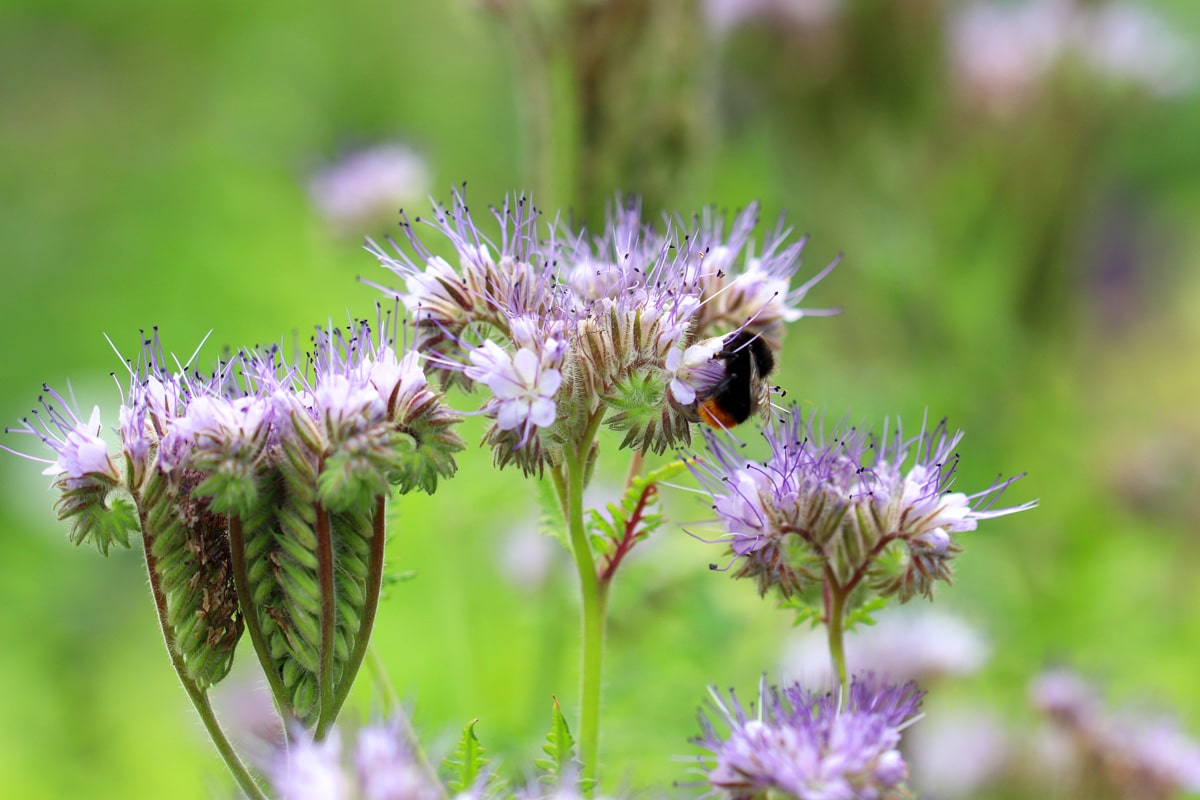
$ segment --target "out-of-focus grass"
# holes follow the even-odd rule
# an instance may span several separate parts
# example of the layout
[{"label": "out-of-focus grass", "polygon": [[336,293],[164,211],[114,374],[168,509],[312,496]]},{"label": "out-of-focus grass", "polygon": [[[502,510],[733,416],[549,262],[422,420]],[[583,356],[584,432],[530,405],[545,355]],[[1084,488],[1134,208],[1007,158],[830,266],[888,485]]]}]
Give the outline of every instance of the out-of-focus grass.
[{"label": "out-of-focus grass", "polygon": [[[969,686],[1022,723],[1026,682],[1046,662],[1081,663],[1124,696],[1156,696],[1200,729],[1194,662],[1200,638],[1195,486],[1200,434],[1194,411],[1200,376],[1200,242],[1190,225],[1200,207],[1197,105],[1097,95],[1103,131],[1077,195],[1050,209],[1045,182],[1075,144],[1073,122],[1042,108],[1038,123],[998,130],[974,127],[935,101],[913,123],[844,108],[836,140],[811,143],[770,103],[736,127],[702,170],[709,189],[680,203],[737,206],[761,197],[767,221],[786,208],[789,222],[810,235],[806,275],[844,250],[845,263],[811,294],[811,306],[844,306],[842,317],[799,321],[789,333],[779,380],[804,408],[873,423],[898,413],[912,425],[925,413],[965,429],[961,486],[981,489],[998,472],[1030,471],[1011,499],[1042,498],[1041,509],[970,534],[955,584],[938,598],[982,627],[995,643],[993,661]],[[32,406],[43,379],[62,389],[69,377],[83,405],[101,401],[113,425],[117,392],[104,375],[121,367],[101,333],[133,354],[139,328],[160,325],[166,346],[185,358],[211,329],[202,364],[226,346],[306,338],[312,324],[368,313],[377,295],[353,279],[380,270],[356,243],[327,234],[303,194],[306,171],[350,140],[402,135],[429,153],[439,190],[467,179],[477,203],[493,202],[520,185],[516,99],[501,38],[463,4],[288,4],[58,5],[9,2],[0,18],[0,238],[4,253],[0,327],[9,345],[0,364],[0,413],[13,421]],[[0,784],[13,797],[208,797],[226,782],[174,680],[160,643],[136,552],[104,558],[67,546],[35,469],[4,457],[0,511]],[[483,743],[515,767],[537,753],[553,696],[575,703],[576,604],[569,573],[534,595],[500,576],[500,533],[533,521],[532,492],[516,472],[491,472],[486,451],[471,449],[461,460],[461,479],[393,504],[392,568],[417,575],[388,589],[377,631],[378,646],[435,754],[445,754],[460,727],[478,715]],[[715,550],[666,527],[653,547],[635,555],[614,595],[603,741],[609,784],[662,785],[687,776],[679,763],[707,682],[748,687],[775,664],[788,621],[745,587],[708,572]],[[1112,323],[1094,294],[1085,221],[1130,196],[1139,238],[1124,322]],[[1067,274],[1066,289],[1030,320],[1027,278],[1048,234],[1061,233],[1043,267]],[[700,520],[707,506],[679,491],[666,500],[678,520]],[[605,479],[619,482],[623,458],[608,445]],[[353,709],[367,714],[371,688],[361,680]]]}]

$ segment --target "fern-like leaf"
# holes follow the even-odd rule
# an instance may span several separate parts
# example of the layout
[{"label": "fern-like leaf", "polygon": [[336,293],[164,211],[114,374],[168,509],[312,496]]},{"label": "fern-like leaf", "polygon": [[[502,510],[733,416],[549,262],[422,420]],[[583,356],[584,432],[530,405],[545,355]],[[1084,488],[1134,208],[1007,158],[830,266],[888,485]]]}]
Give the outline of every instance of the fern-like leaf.
[{"label": "fern-like leaf", "polygon": [[454,794],[464,793],[476,786],[489,762],[484,749],[476,736],[474,728],[478,721],[478,717],[467,724],[464,728],[455,752],[445,760],[444,767],[452,773],[448,786]]}]

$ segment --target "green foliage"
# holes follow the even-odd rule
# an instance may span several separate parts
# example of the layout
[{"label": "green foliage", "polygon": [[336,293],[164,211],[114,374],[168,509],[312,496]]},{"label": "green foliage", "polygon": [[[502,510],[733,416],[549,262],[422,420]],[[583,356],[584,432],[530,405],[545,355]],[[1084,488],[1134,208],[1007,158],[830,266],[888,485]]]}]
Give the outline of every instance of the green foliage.
[{"label": "green foliage", "polygon": [[642,373],[633,373],[617,378],[608,394],[603,398],[608,410],[604,423],[610,429],[624,433],[620,449],[632,449],[661,454],[670,447],[689,444],[691,440],[689,424],[683,416],[670,410],[665,397],[667,385],[665,377],[658,369]]},{"label": "green foliage", "polygon": [[612,557],[618,549],[626,550],[647,537],[665,523],[665,517],[653,509],[658,505],[658,484],[678,475],[687,469],[687,460],[681,459],[669,463],[651,472],[635,476],[617,503],[609,503],[604,510],[589,509],[586,524],[590,542],[596,555]]},{"label": "green foliage", "polygon": [[141,531],[135,507],[126,497],[112,496],[110,487],[103,485],[88,485],[83,487],[64,490],[58,503],[58,515],[60,520],[70,520],[72,525],[69,537],[73,544],[79,546],[86,542],[92,542],[105,557],[113,543],[128,549],[130,534]]},{"label": "green foliage", "polygon": [[230,471],[222,470],[209,473],[195,488],[192,492],[210,498],[212,509],[219,513],[242,515],[248,513],[259,501],[261,477],[252,470],[244,470]]},{"label": "green foliage", "polygon": [[397,429],[390,432],[387,447],[389,462],[389,480],[397,485],[402,495],[418,488],[430,495],[436,491],[439,479],[452,477],[457,469],[455,455],[466,447],[466,442],[453,430],[462,420],[461,415],[446,406],[441,395],[425,388],[398,408],[390,409],[396,420]]},{"label": "green foliage", "polygon": [[859,605],[852,608],[848,611],[844,624],[844,629],[849,632],[854,630],[859,625],[874,626],[876,622],[873,615],[887,607],[889,603],[888,598],[876,596],[867,599]]},{"label": "green foliage", "polygon": [[453,774],[447,785],[453,793],[458,794],[465,792],[477,786],[489,763],[486,753],[475,734],[475,725],[479,722],[477,718],[469,722],[463,731],[454,754],[446,758],[443,766]]},{"label": "green foliage", "polygon": [[[551,728],[546,737],[546,742],[541,749],[547,758],[537,759],[533,762],[541,783],[551,786],[561,786],[564,779],[576,780],[578,776],[580,767],[575,755],[575,743],[556,696],[553,700]],[[586,791],[586,787],[580,786],[581,791]]]},{"label": "green foliage", "polygon": [[386,495],[388,491],[387,475],[395,462],[387,450],[377,451],[370,449],[364,451],[350,448],[340,448],[325,459],[317,481],[317,499],[324,507],[333,512],[339,512],[369,509],[377,497]]},{"label": "green foliage", "polygon": [[605,399],[612,412],[606,419],[606,424],[612,429],[622,431],[643,426],[653,420],[661,414],[666,384],[661,375],[654,372],[634,373],[616,381],[611,392]]},{"label": "green foliage", "polygon": [[792,624],[795,628],[807,623],[812,629],[822,623],[823,609],[819,603],[801,595],[797,594],[780,600],[780,607],[792,611],[794,615]]},{"label": "green foliage", "polygon": [[166,620],[171,629],[176,652],[182,657],[188,677],[202,689],[221,681],[232,667],[234,651],[245,628],[233,578],[226,517],[213,511],[207,498],[192,488],[201,479],[194,472],[170,477],[155,469],[149,472],[139,501],[145,522],[144,545],[149,550],[158,585],[166,604]]},{"label": "green foliage", "polygon": [[[793,628],[806,624],[814,628],[822,624],[825,611],[819,585],[813,585],[803,592],[781,599],[780,607],[793,613]],[[869,594],[865,587],[860,585],[851,595],[847,605],[843,626],[845,631],[852,631],[858,625],[875,625],[874,615],[889,605],[889,598]]]}]

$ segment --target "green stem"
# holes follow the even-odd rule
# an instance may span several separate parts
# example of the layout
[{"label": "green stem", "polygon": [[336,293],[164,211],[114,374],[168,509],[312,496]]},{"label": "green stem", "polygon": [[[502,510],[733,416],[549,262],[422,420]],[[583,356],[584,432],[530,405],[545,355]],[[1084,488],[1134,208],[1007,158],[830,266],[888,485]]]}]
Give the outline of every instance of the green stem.
[{"label": "green stem", "polygon": [[346,665],[341,682],[336,688],[333,700],[331,719],[336,718],[360,669],[368,649],[381,593],[386,539],[386,497],[382,495],[377,498],[373,519],[366,585],[366,594],[362,617],[355,641],[355,647]]},{"label": "green stem", "polygon": [[323,739],[337,714],[334,708],[334,685],[333,676],[334,664],[336,609],[336,597],[334,579],[334,559],[330,515],[318,502],[315,506],[316,516],[317,538],[318,579],[320,590],[321,617],[320,626],[320,657],[318,678],[319,704],[318,720],[314,732],[314,739]]},{"label": "green stem", "polygon": [[[579,731],[579,745],[582,768],[581,780],[594,781],[597,773],[600,710],[607,599],[607,586],[600,583],[584,525],[583,512],[584,475],[591,446],[603,414],[599,410],[593,414],[577,448],[566,460],[566,495],[567,523],[576,567],[579,575],[582,604],[582,624],[581,715]],[[557,478],[556,485],[562,485]]]},{"label": "green stem", "polygon": [[840,689],[839,707],[847,700],[849,688],[844,645],[844,621],[847,592],[838,584],[831,570],[826,569],[826,623],[832,668]]},{"label": "green stem", "polygon": [[213,710],[206,691],[202,689],[187,675],[186,668],[176,646],[173,631],[168,621],[166,597],[162,590],[156,567],[156,560],[151,551],[151,542],[143,539],[143,547],[152,593],[165,645],[178,678],[183,686],[218,752],[245,795],[253,800],[268,800],[266,796],[236,752],[220,725]]},{"label": "green stem", "polygon": [[624,487],[626,491],[631,487],[634,481],[639,475],[644,464],[644,451],[640,450],[635,450],[631,459],[627,472]]},{"label": "green stem", "polygon": [[402,712],[399,697],[387,671],[386,665],[372,642],[367,649],[367,665],[377,688],[383,697],[383,708],[385,716],[389,717],[394,713]]},{"label": "green stem", "polygon": [[240,517],[231,514],[229,518],[229,533],[233,576],[242,618],[273,696],[278,714],[285,719],[292,715],[288,692],[270,654],[270,649],[263,632],[257,610],[253,605],[246,558],[243,523]]}]

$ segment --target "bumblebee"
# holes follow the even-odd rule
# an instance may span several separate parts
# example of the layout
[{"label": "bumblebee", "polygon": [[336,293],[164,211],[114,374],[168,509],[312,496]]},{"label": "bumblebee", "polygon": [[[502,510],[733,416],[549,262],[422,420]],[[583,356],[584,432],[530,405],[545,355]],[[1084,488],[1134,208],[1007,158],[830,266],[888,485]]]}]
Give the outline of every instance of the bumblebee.
[{"label": "bumblebee", "polygon": [[755,412],[764,409],[769,400],[769,387],[765,380],[775,367],[774,356],[769,346],[758,334],[743,329],[724,337],[722,349],[714,354],[712,358],[724,361],[726,374],[710,391],[700,398],[697,411],[702,421],[717,429],[729,429],[745,421]]}]

